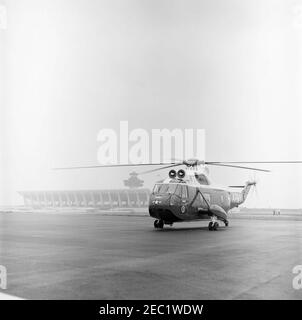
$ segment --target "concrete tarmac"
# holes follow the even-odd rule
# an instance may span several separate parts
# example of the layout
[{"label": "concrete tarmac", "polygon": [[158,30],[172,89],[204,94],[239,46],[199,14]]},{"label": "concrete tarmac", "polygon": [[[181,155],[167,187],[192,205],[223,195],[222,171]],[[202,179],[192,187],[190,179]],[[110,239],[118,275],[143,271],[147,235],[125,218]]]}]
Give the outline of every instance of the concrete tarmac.
[{"label": "concrete tarmac", "polygon": [[302,290],[294,290],[292,283],[296,275],[292,273],[293,266],[302,265],[302,221],[254,220],[231,219],[229,228],[223,226],[217,231],[208,231],[206,222],[179,223],[161,230],[153,230],[153,218],[142,216],[134,216],[91,214],[81,214],[1,213],[0,218],[0,265],[4,265],[8,271],[7,289],[0,292],[28,299],[302,299]]}]

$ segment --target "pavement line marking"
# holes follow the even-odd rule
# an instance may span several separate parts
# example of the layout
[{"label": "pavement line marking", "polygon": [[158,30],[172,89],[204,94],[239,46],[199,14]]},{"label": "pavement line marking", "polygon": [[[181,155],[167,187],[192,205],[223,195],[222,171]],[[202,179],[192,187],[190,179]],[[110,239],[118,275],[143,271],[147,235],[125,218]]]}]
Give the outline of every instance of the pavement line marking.
[{"label": "pavement line marking", "polygon": [[19,297],[7,294],[6,294],[0,292],[0,300],[24,300],[24,299]]}]

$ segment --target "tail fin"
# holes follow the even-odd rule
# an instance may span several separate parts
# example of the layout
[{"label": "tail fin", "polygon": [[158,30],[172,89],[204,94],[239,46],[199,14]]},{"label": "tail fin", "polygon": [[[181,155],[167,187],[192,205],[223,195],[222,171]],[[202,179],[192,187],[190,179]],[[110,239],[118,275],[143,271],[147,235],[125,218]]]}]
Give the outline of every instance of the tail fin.
[{"label": "tail fin", "polygon": [[254,181],[247,181],[245,186],[243,190],[241,191],[242,195],[243,202],[245,201],[251,188],[251,187],[256,185],[256,182]]}]

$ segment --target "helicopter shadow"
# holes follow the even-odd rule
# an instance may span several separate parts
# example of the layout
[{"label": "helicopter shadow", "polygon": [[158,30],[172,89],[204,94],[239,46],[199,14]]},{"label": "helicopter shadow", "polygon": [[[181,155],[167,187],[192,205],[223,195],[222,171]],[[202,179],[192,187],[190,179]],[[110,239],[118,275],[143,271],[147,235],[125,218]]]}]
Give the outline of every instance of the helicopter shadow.
[{"label": "helicopter shadow", "polygon": [[[162,229],[153,229],[153,232],[173,232],[190,231],[204,231],[209,232],[209,230],[207,226],[197,226],[195,227],[165,227]],[[215,231],[210,231],[213,232],[222,232],[228,229],[226,228],[228,227],[221,226]]]}]

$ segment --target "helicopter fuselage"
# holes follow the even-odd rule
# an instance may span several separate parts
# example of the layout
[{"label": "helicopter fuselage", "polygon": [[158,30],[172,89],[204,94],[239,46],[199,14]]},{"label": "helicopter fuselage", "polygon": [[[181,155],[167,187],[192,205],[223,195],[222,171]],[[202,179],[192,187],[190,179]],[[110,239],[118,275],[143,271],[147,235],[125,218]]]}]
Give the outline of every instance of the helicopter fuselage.
[{"label": "helicopter fuselage", "polygon": [[175,222],[210,219],[214,218],[222,221],[227,224],[227,214],[229,210],[240,205],[245,199],[248,192],[249,184],[240,192],[232,192],[223,188],[216,187],[212,185],[199,185],[196,183],[189,183],[180,179],[172,179],[163,183],[157,183],[154,187],[150,197],[149,208],[149,212],[150,216],[161,221],[165,224],[172,224]]},{"label": "helicopter fuselage", "polygon": [[149,213],[151,217],[162,220],[167,224],[175,222],[204,219],[209,219],[212,214],[210,208],[211,204],[215,204],[222,208],[226,212],[230,210],[231,206],[231,200],[230,195],[227,191],[208,187],[197,187],[184,184],[175,184],[169,183],[170,190],[175,188],[174,192],[153,192],[150,197],[149,209]]}]

